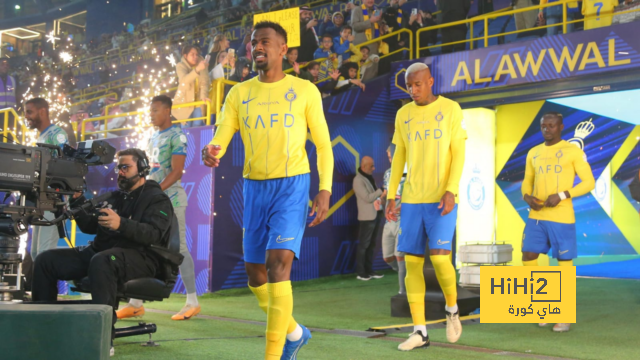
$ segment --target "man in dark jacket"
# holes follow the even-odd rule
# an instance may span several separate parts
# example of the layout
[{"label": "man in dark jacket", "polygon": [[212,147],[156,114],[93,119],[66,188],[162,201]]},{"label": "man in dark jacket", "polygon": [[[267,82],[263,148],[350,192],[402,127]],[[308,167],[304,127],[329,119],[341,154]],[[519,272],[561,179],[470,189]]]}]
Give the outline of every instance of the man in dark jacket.
[{"label": "man in dark jacket", "polygon": [[[57,301],[57,280],[75,280],[90,276],[92,303],[110,305],[114,308],[113,323],[117,320],[116,313],[118,288],[129,280],[155,276],[160,261],[148,249],[150,245],[165,246],[169,239],[169,229],[173,215],[173,208],[170,200],[157,182],[145,179],[150,169],[148,158],[141,149],[126,149],[118,153],[118,163],[117,167],[119,191],[114,192],[101,209],[99,218],[87,213],[77,216],[75,220],[83,233],[96,234],[95,240],[83,248],[52,249],[41,254],[36,258],[33,283],[33,301]],[[73,205],[79,206],[86,200],[81,196],[75,200]]]},{"label": "man in dark jacket", "polygon": [[299,8],[300,16],[300,44],[298,57],[297,61],[300,63],[305,63],[314,60],[314,53],[318,47],[318,38],[314,27],[318,25],[318,20],[313,18],[313,12],[308,6],[303,6]]},{"label": "man in dark jacket", "polygon": [[[442,9],[442,24],[465,20],[470,9],[470,0],[437,0]],[[467,24],[461,24],[444,28],[441,29],[442,39],[442,43],[444,44],[466,40],[467,28]],[[442,53],[449,53],[458,51],[462,51],[466,49],[466,43],[459,43],[454,45],[442,46]]]}]

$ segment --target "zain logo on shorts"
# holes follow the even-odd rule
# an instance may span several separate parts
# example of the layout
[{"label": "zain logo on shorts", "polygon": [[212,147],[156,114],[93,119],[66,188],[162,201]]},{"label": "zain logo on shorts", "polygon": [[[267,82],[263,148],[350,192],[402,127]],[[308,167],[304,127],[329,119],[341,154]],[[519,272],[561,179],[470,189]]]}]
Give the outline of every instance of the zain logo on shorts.
[{"label": "zain logo on shorts", "polygon": [[479,210],[483,207],[485,200],[485,189],[482,181],[479,176],[481,172],[477,164],[476,164],[473,170],[473,177],[469,181],[467,188],[467,199],[470,207],[474,210]]},{"label": "zain logo on shorts", "polygon": [[288,238],[282,238],[280,234],[276,240],[277,243],[283,243],[289,241],[294,240],[294,237]]},{"label": "zain logo on shorts", "polygon": [[574,133],[574,137],[568,140],[568,142],[573,144],[584,151],[584,139],[595,129],[595,125],[592,122],[592,118],[587,121],[584,121],[578,124],[576,128]]}]

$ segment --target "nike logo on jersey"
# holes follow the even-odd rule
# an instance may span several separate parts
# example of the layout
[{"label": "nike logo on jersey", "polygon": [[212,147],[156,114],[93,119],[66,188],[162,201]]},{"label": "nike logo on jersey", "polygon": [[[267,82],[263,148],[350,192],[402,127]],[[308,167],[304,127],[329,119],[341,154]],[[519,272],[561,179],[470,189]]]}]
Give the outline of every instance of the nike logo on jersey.
[{"label": "nike logo on jersey", "polygon": [[450,243],[450,241],[443,241],[439,239],[437,242],[437,245],[444,245]]},{"label": "nike logo on jersey", "polygon": [[406,121],[403,123],[407,124],[413,120],[414,119],[410,119]]},{"label": "nike logo on jersey", "polygon": [[566,250],[562,251],[559,251],[559,255],[562,255],[568,252],[570,250]]},{"label": "nike logo on jersey", "polygon": [[254,97],[254,98],[246,100],[244,100],[243,99],[242,104],[245,105],[252,101],[256,99],[256,97]]},{"label": "nike logo on jersey", "polygon": [[293,237],[289,238],[281,238],[281,236],[280,234],[276,240],[277,243],[281,243],[293,240],[295,239]]}]

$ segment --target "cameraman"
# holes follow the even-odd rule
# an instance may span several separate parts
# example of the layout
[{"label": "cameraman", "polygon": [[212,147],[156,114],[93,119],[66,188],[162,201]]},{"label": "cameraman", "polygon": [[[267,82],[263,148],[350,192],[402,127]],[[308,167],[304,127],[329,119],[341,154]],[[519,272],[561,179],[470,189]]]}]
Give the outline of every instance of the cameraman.
[{"label": "cameraman", "polygon": [[[118,152],[117,181],[120,191],[116,191],[107,201],[108,205],[100,210],[100,217],[84,214],[76,217],[77,224],[84,233],[97,235],[88,247],[71,249],[53,249],[40,254],[35,261],[33,285],[33,301],[57,301],[57,280],[75,280],[90,276],[92,303],[110,305],[114,308],[113,323],[116,321],[117,289],[127,281],[138,278],[155,277],[159,261],[148,249],[151,244],[163,246],[168,242],[171,221],[174,215],[171,201],[156,181],[144,179],[150,169],[147,155],[141,150],[133,148]],[[79,206],[86,200],[82,196],[75,200],[73,205]]]}]

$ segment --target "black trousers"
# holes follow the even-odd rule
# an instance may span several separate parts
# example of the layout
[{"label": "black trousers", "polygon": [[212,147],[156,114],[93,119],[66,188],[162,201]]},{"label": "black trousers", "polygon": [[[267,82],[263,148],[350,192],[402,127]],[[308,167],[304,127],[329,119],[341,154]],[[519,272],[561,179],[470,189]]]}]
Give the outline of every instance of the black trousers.
[{"label": "black trousers", "polygon": [[[466,25],[462,25],[454,26],[446,28],[441,29],[442,39],[442,44],[448,43],[465,40],[466,38],[467,30]],[[442,53],[450,53],[460,51],[464,51],[466,48],[466,43],[460,43],[453,45],[447,45],[442,47]]]},{"label": "black trousers", "polygon": [[376,240],[378,233],[383,212],[378,210],[376,220],[366,221],[359,221],[359,241],[357,249],[356,262],[356,273],[360,276],[366,276],[373,273],[373,261],[374,251],[376,244]]},{"label": "black trousers", "polygon": [[96,253],[94,249],[89,246],[79,251],[75,249],[53,249],[40,254],[35,261],[32,289],[33,301],[56,301],[58,292],[57,284],[58,280],[77,280],[89,276],[91,287],[92,303],[113,306],[113,325],[117,319],[115,312],[117,308],[117,291],[119,286],[132,279],[148,277],[154,277],[156,272],[156,260],[142,251],[136,249],[114,248]]}]

